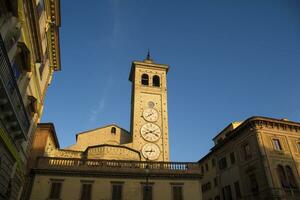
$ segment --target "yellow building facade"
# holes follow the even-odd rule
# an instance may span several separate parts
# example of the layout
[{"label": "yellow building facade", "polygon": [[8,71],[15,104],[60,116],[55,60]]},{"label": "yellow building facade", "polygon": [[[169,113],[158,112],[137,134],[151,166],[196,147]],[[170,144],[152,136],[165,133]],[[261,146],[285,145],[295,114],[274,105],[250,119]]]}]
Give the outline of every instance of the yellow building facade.
[{"label": "yellow building facade", "polygon": [[282,199],[293,200],[300,199],[300,192],[299,188],[300,184],[300,123],[292,122],[285,119],[281,120],[263,117],[252,117],[243,122],[235,122],[229,125],[214,138],[215,145],[208,154],[199,161],[204,176],[201,182],[201,188],[203,196],[203,200],[215,200],[222,199],[226,200],[235,199]]},{"label": "yellow building facade", "polygon": [[201,199],[200,180],[202,175],[199,169],[199,164],[191,162],[170,162],[169,157],[167,95],[167,73],[169,69],[168,65],[154,63],[149,56],[143,61],[136,61],[132,62],[129,79],[132,83],[131,130],[128,131],[114,124],[76,134],[76,144],[60,149],[53,124],[40,124],[35,135],[30,158],[31,180],[26,198],[34,200],[51,199],[75,199],[90,200],[94,199],[109,200],[147,200],[158,199],[181,200],[185,199],[192,200]]},{"label": "yellow building facade", "polygon": [[59,34],[60,20],[60,2],[57,0],[0,0],[0,106],[0,199],[20,199],[25,179],[26,169],[26,164],[32,140],[37,124],[40,120],[42,114],[45,95],[52,78],[54,71],[60,70]]}]

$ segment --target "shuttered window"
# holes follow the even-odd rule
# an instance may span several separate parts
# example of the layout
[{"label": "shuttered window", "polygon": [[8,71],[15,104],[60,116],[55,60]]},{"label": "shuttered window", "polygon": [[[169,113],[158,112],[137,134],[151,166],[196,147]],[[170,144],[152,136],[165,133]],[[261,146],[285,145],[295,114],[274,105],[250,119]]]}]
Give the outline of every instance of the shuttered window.
[{"label": "shuttered window", "polygon": [[152,200],[153,193],[152,195],[153,192],[153,189],[151,185],[146,186],[145,184],[143,187],[143,200]]},{"label": "shuttered window", "polygon": [[82,184],[81,199],[82,200],[91,200],[92,184],[84,183]]},{"label": "shuttered window", "polygon": [[225,200],[233,200],[232,196],[231,189],[230,185],[228,185],[222,188],[223,198]]},{"label": "shuttered window", "polygon": [[235,192],[236,196],[236,198],[239,198],[237,199],[241,198],[242,195],[241,194],[240,186],[238,181],[234,183]]},{"label": "shuttered window", "polygon": [[183,200],[183,190],[182,186],[175,186],[175,184],[172,188],[173,194],[173,200]]},{"label": "shuttered window", "polygon": [[234,164],[235,162],[235,156],[234,152],[231,152],[230,154],[230,158],[231,164]]},{"label": "shuttered window", "polygon": [[112,200],[122,200],[122,186],[124,185],[120,184],[113,184],[112,187]]},{"label": "shuttered window", "polygon": [[62,182],[52,182],[51,187],[49,198],[52,199],[59,199],[60,197],[61,192]]}]

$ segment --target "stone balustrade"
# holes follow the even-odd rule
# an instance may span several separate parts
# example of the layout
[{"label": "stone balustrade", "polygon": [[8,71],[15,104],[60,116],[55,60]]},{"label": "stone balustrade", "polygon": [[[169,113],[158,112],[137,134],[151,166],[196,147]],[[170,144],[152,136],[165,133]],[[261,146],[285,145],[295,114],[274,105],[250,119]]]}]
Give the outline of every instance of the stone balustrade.
[{"label": "stone balustrade", "polygon": [[88,159],[69,158],[47,157],[39,157],[36,164],[35,169],[38,170],[50,170],[73,171],[98,172],[128,173],[143,174],[147,173],[151,174],[175,174],[201,176],[199,164],[191,162],[164,162],[142,161],[130,161],[110,160]]}]

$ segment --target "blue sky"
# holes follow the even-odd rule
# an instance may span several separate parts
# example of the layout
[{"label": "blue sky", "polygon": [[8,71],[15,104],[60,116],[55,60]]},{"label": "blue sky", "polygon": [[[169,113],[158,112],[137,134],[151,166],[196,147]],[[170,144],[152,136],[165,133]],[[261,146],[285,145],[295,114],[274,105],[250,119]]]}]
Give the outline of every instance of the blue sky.
[{"label": "blue sky", "polygon": [[231,122],[244,120],[252,116],[264,116],[278,118],[287,118],[293,121],[300,121],[300,0],[198,0],[91,0],[87,1],[61,1],[62,26],[60,31],[62,71],[56,73],[47,94],[42,122],[54,122],[62,148],[75,143],[75,133],[114,123],[128,130],[130,126],[130,113],[131,83],[127,80],[132,60],[144,60],[148,47],[155,62],[169,64],[171,68],[168,75],[169,128],[171,159],[175,161],[196,161],[206,154],[212,146],[211,138]]}]

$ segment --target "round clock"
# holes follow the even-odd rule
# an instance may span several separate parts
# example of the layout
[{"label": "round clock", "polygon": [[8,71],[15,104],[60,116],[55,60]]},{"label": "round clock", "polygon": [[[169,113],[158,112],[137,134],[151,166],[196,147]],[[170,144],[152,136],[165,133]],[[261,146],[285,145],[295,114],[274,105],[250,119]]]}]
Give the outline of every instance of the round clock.
[{"label": "round clock", "polygon": [[150,143],[146,144],[145,144],[142,149],[142,153],[145,158],[149,160],[155,160],[159,157],[160,153],[160,149],[159,148],[156,144]]},{"label": "round clock", "polygon": [[155,109],[151,108],[148,108],[143,111],[143,115],[144,119],[150,122],[154,122],[157,121],[158,117],[158,113]]},{"label": "round clock", "polygon": [[148,124],[144,124],[141,128],[141,134],[144,139],[151,142],[157,141],[160,137],[161,136],[161,132],[159,126],[155,125],[157,124],[150,123],[146,123]]}]

